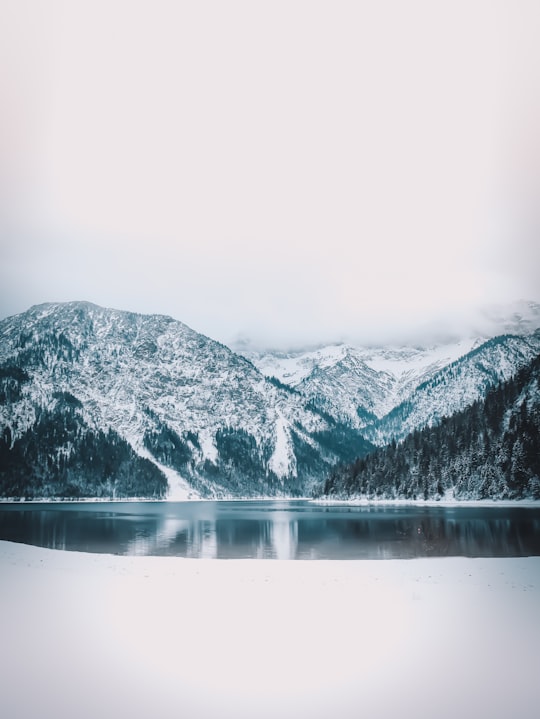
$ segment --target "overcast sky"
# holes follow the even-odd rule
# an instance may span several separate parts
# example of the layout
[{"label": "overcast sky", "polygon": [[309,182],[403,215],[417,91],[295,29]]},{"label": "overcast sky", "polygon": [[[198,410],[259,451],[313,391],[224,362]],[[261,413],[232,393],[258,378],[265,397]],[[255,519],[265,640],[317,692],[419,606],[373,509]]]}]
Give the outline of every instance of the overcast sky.
[{"label": "overcast sky", "polygon": [[284,1],[261,2],[130,0],[53,1],[0,0],[0,146],[1,316],[17,313],[38,302],[83,299],[121,309],[168,314],[223,342],[246,336],[270,346],[298,345],[338,339],[386,339],[465,319],[473,306],[522,298],[540,300],[538,191],[540,172],[540,2],[488,0]]}]

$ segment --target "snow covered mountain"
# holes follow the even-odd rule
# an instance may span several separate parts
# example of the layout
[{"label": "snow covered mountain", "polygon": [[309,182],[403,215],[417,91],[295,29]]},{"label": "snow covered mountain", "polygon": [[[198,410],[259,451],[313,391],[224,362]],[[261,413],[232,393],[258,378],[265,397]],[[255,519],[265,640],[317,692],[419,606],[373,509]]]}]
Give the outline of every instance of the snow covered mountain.
[{"label": "snow covered mountain", "polygon": [[[399,444],[393,443],[382,447],[348,466],[336,468],[315,492],[319,496],[399,499],[439,499],[443,497],[465,499],[540,499],[540,354],[509,379],[488,390],[483,398],[446,418],[436,425],[410,434]],[[489,350],[497,352],[505,342],[495,339]]]},{"label": "snow covered mountain", "polygon": [[540,354],[540,331],[527,336],[505,335],[491,339],[436,372],[418,385],[408,397],[388,413],[363,430],[364,435],[377,445],[387,444],[391,439],[401,440],[413,431],[438,424],[440,420],[464,409],[485,396],[487,390],[502,381],[508,380]]},{"label": "snow covered mountain", "polygon": [[352,347],[344,344],[328,346],[305,352],[243,352],[264,374],[293,387],[309,400],[310,404],[341,422],[347,422],[361,431],[371,441],[379,445],[405,437],[410,431],[434,424],[440,419],[462,409],[484,395],[488,386],[508,378],[540,352],[540,305],[533,303],[517,303],[504,311],[499,308],[485,315],[482,333],[456,341],[424,347]]},{"label": "snow covered mountain", "polygon": [[511,377],[540,353],[540,306],[529,303],[527,313],[499,314],[491,329],[510,328],[515,333],[489,337],[479,335],[428,347],[353,347],[341,344],[299,353],[237,353],[169,317],[141,315],[102,308],[88,303],[44,304],[0,322],[0,496],[145,496],[156,497],[290,495],[304,494],[338,462],[350,462],[374,447],[405,438],[410,432],[434,425],[484,397],[489,387]]},{"label": "snow covered mountain", "polygon": [[[147,316],[102,308],[88,303],[75,302],[63,304],[45,304],[0,322],[0,426],[4,466],[11,466],[3,480],[11,482],[9,493],[36,496],[46,494],[145,494],[142,475],[152,465],[153,485],[149,495],[181,498],[189,496],[292,494],[302,492],[334,463],[363,453],[371,446],[355,431],[308,407],[305,396],[266,378],[250,361],[177,321],[165,316]],[[82,475],[90,461],[100,486],[87,487]],[[78,460],[84,448],[87,461],[83,467]],[[115,486],[116,475],[124,478]],[[131,476],[139,478],[134,486]],[[108,466],[100,458],[107,457]]]},{"label": "snow covered mountain", "polygon": [[426,348],[401,347],[367,348],[356,348],[344,344],[330,346],[303,353],[249,353],[245,354],[263,373],[293,387],[326,412],[359,428],[364,428],[385,415],[401,402],[408,398],[421,383],[428,380],[444,367],[467,353],[479,343],[474,339],[449,345]]}]

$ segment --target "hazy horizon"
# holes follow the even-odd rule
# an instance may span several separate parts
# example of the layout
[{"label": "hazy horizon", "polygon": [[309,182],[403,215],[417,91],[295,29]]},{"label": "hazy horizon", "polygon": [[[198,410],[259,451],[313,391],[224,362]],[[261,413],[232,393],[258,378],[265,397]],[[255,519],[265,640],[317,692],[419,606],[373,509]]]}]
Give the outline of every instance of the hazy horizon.
[{"label": "hazy horizon", "polygon": [[[505,332],[505,325],[516,322],[518,314],[528,332],[540,327],[540,303],[524,300],[519,300],[508,304],[479,307],[458,322],[455,318],[442,318],[430,325],[409,326],[398,332],[389,332],[388,327],[382,332],[361,332],[344,336],[322,336],[309,342],[280,342],[270,343],[255,336],[238,335],[228,338],[214,336],[195,326],[188,325],[194,330],[226,345],[238,352],[290,352],[294,353],[313,351],[327,346],[343,344],[360,347],[426,347],[433,344],[444,344],[474,338],[489,338]],[[42,305],[79,303],[103,306],[88,300],[70,300],[63,302],[47,301],[33,305],[18,313],[0,317],[0,321]],[[186,324],[182,318],[165,313],[152,313],[138,312],[126,307],[103,307],[107,309],[145,315],[165,315]]]},{"label": "hazy horizon", "polygon": [[540,6],[527,0],[432,2],[278,1],[268,5],[239,0],[204,3],[130,0],[4,1],[0,10],[0,54],[6,71],[0,75],[0,90],[5,97],[0,138],[0,316],[13,315],[42,302],[84,299],[106,307],[169,315],[228,345],[247,339],[261,347],[298,347],[343,340],[381,342],[452,334],[481,321],[479,308],[521,299],[540,301],[540,146],[537,129],[540,124]]}]

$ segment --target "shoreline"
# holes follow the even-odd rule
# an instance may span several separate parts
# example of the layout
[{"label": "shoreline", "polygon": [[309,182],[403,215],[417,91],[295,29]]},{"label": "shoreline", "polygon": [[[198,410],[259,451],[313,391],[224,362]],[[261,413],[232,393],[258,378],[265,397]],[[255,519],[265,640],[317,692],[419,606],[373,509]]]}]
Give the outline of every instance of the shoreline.
[{"label": "shoreline", "polygon": [[[119,716],[203,719],[325,719],[333,715],[345,719],[389,719],[398,715],[431,719],[435,710],[439,719],[485,714],[494,719],[535,719],[537,710],[536,668],[540,661],[540,557],[494,559],[442,558],[362,560],[313,560],[203,559],[107,555],[47,549],[0,540],[0,570],[4,586],[0,596],[0,629],[4,641],[0,660],[0,691],[5,719],[66,719],[75,715],[82,719],[115,719]],[[452,686],[452,702],[445,701]]]},{"label": "shoreline", "polygon": [[198,502],[307,502],[324,506],[340,505],[345,506],[400,506],[423,507],[523,507],[540,507],[540,499],[518,499],[514,500],[504,499],[478,499],[462,500],[453,498],[436,500],[382,499],[351,498],[345,499],[298,497],[284,496],[280,497],[259,496],[261,497],[197,498],[187,499],[160,499],[139,497],[113,498],[90,497],[86,498],[37,498],[33,499],[0,497],[0,505],[27,504],[65,504],[88,503],[143,503],[188,504]]}]

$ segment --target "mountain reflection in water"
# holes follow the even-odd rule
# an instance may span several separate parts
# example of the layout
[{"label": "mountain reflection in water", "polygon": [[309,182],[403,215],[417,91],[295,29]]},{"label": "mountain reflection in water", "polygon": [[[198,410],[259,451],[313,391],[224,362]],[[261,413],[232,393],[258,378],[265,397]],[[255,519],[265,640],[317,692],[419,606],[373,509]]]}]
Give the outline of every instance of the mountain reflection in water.
[{"label": "mountain reflection in water", "polygon": [[200,558],[351,559],[382,559],[439,556],[499,557],[540,555],[540,507],[506,506],[381,506],[319,505],[301,500],[270,500],[266,501],[229,501],[173,503],[143,502],[36,504],[0,504],[0,539],[4,539],[58,549],[133,555],[163,555]]}]

